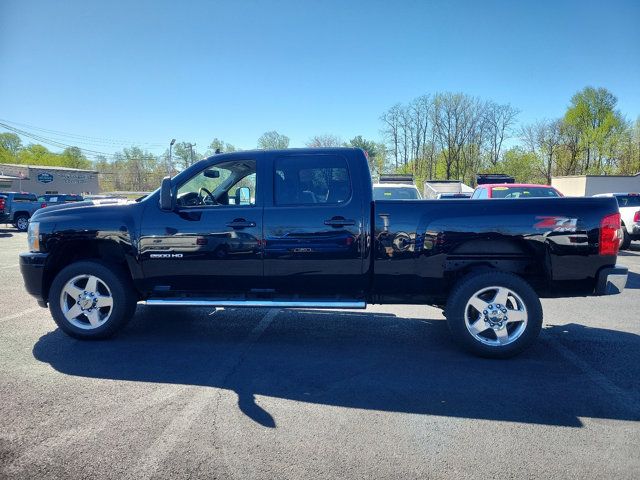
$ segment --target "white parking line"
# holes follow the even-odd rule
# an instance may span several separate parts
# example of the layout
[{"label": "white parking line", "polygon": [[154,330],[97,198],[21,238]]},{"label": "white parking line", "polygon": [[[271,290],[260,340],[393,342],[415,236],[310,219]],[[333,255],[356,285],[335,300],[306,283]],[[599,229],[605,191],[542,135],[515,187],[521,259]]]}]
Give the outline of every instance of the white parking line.
[{"label": "white parking line", "polygon": [[40,307],[35,307],[17,313],[0,318],[0,323],[14,319],[15,319],[28,314],[33,313],[43,309]]},{"label": "white parking line", "polygon": [[18,264],[12,264],[14,265],[2,266],[1,265],[0,269],[5,269],[14,268],[18,267]]},{"label": "white parking line", "polygon": [[101,431],[110,428],[119,421],[138,415],[142,412],[151,410],[157,405],[165,404],[185,392],[188,387],[171,385],[169,386],[161,386],[149,394],[132,399],[126,403],[118,411],[116,416],[109,416],[99,421],[94,420],[89,424],[79,424],[56,434],[40,443],[27,448],[19,457],[11,461],[5,468],[3,473],[15,476],[43,458],[51,458],[52,452],[70,450],[79,443],[92,442],[99,437]]},{"label": "white parking line", "polygon": [[[153,443],[140,458],[140,462],[131,476],[138,479],[143,478],[149,478],[155,475],[163,460],[169,456],[179,441],[187,437],[186,434],[213,397],[220,396],[220,389],[209,387],[203,387],[198,392],[185,406],[182,410],[167,426]],[[242,361],[247,352],[269,326],[281,310],[273,309],[268,311],[243,342],[238,345],[235,355],[227,356],[225,360],[216,371],[214,375],[215,381],[211,383],[223,386],[229,377]]]}]

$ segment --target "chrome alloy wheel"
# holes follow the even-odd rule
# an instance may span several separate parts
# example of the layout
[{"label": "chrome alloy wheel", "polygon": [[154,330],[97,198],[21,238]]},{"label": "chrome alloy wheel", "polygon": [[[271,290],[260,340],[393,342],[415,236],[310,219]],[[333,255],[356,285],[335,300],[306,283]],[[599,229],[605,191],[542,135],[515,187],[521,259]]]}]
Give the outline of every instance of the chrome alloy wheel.
[{"label": "chrome alloy wheel", "polygon": [[111,291],[105,282],[95,276],[86,274],[76,276],[69,280],[62,290],[60,297],[60,307],[67,321],[77,328],[88,330],[98,328],[107,322],[111,315],[113,308],[113,299]]},{"label": "chrome alloy wheel", "polygon": [[526,329],[528,316],[526,307],[520,296],[508,288],[497,286],[480,289],[468,301],[465,308],[465,325],[474,338],[484,344],[492,346],[502,346],[510,344],[519,338]]},{"label": "chrome alloy wheel", "polygon": [[21,216],[17,219],[16,226],[20,231],[26,231],[28,228],[29,219],[23,216]]}]

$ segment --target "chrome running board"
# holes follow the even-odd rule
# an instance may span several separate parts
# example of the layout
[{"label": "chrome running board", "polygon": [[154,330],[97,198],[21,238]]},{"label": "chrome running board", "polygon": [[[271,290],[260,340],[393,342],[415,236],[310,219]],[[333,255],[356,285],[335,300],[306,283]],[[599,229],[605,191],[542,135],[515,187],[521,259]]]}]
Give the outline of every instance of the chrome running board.
[{"label": "chrome running board", "polygon": [[311,308],[366,309],[366,302],[362,301],[306,301],[258,300],[234,300],[212,299],[170,298],[164,299],[150,299],[138,302],[139,304],[153,306],[186,306],[209,307],[240,307],[263,308]]}]

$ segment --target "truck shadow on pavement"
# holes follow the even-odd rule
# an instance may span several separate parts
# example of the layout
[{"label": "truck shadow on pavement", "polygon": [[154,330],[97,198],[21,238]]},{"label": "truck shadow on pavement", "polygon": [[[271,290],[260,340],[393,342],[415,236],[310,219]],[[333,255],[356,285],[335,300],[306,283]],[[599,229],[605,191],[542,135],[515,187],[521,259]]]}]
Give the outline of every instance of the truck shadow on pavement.
[{"label": "truck shadow on pavement", "polygon": [[640,274],[630,271],[629,270],[628,276],[627,283],[625,287],[627,289],[640,289]]},{"label": "truck shadow on pavement", "polygon": [[96,342],[75,341],[58,330],[43,335],[32,349],[34,357],[64,374],[91,378],[206,386],[233,390],[238,396],[238,406],[243,413],[263,426],[275,428],[278,421],[255,401],[256,395],[324,405],[372,410],[575,427],[582,426],[581,417],[640,421],[640,337],[634,334],[573,324],[545,327],[537,344],[518,357],[508,360],[481,359],[462,352],[452,342],[445,321],[398,317],[388,314],[316,311],[282,311],[259,337],[247,340],[267,310],[228,310],[217,312],[213,317],[203,310],[188,311],[141,307],[126,330],[111,340]]}]

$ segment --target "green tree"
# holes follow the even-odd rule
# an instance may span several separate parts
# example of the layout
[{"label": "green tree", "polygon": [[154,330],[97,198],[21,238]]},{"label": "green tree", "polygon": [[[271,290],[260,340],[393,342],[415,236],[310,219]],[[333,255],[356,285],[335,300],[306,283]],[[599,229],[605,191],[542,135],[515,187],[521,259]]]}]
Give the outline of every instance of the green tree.
[{"label": "green tree", "polygon": [[582,172],[602,173],[603,160],[610,159],[614,154],[611,150],[613,136],[620,134],[623,129],[624,121],[620,112],[616,110],[617,98],[605,88],[586,87],[572,97],[571,103],[564,116],[564,123],[578,131],[580,145],[585,154]]},{"label": "green tree", "polygon": [[544,183],[546,180],[542,174],[543,168],[538,157],[534,153],[526,151],[520,147],[516,146],[504,152],[503,156],[496,166],[488,170],[487,173],[503,173],[513,177],[517,182],[526,183]]},{"label": "green tree", "polygon": [[287,136],[280,134],[276,131],[270,131],[264,133],[258,140],[257,145],[259,149],[273,150],[274,149],[285,149],[289,147],[290,140]]},{"label": "green tree", "polygon": [[18,160],[18,154],[22,147],[22,143],[20,137],[13,133],[6,132],[0,134],[0,163],[16,163]]},{"label": "green tree", "polygon": [[157,188],[162,178],[166,173],[165,166],[154,155],[137,147],[126,148],[121,152],[114,153],[114,160],[111,164],[112,169],[113,185],[116,191],[148,191]]},{"label": "green tree", "polygon": [[18,152],[18,163],[33,165],[44,165],[48,166],[57,165],[56,154],[52,153],[45,146],[38,144],[30,144]]},{"label": "green tree", "polygon": [[63,166],[71,168],[88,169],[91,167],[91,162],[89,161],[78,147],[68,147],[60,154],[59,162],[60,160],[59,166]]},{"label": "green tree", "polygon": [[372,173],[378,175],[384,171],[385,163],[385,150],[384,145],[379,144],[374,141],[365,139],[360,135],[353,138],[343,145],[348,147],[359,148],[366,152],[368,159],[370,169]]},{"label": "green tree", "polygon": [[186,142],[178,142],[173,146],[172,157],[173,163],[182,170],[187,168],[198,161],[202,156],[195,148],[193,144]]},{"label": "green tree", "polygon": [[209,146],[207,154],[212,156],[217,151],[222,152],[220,153],[227,152],[234,152],[238,149],[235,146],[220,139],[216,137],[212,141]]}]

